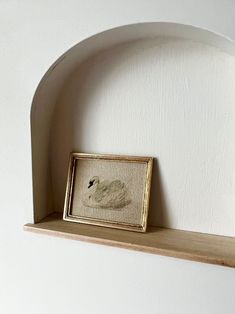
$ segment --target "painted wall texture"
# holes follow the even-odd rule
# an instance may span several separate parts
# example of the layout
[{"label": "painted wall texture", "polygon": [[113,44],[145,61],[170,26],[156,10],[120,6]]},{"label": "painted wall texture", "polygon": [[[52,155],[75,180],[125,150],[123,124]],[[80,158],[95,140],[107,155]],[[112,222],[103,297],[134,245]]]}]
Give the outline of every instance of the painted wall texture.
[{"label": "painted wall texture", "polygon": [[[32,191],[30,125],[30,109],[33,95],[41,78],[52,63],[64,52],[83,39],[100,31],[121,25],[140,22],[161,21],[177,22],[202,27],[235,39],[235,3],[231,1],[150,1],[104,1],[33,1],[4,1],[0,2],[1,35],[0,40],[1,89],[0,98],[0,141],[1,145],[0,164],[1,217],[0,224],[0,312],[8,314],[25,313],[46,314],[83,313],[81,314],[132,313],[138,314],[149,313],[175,314],[179,313],[206,314],[235,313],[234,291],[235,287],[235,271],[231,269],[118,249],[24,233],[22,225],[32,219]],[[220,139],[232,136],[234,118],[232,86],[233,70],[231,70],[231,82],[229,86],[225,108],[231,110],[230,127],[226,132],[222,130]],[[234,230],[234,213],[229,225],[225,222],[224,229]],[[220,161],[231,180],[229,163],[225,165]],[[218,98],[222,95],[220,83],[216,81],[218,89]],[[222,66],[226,63],[220,54],[219,61]],[[217,115],[226,114],[218,106]],[[179,121],[172,120],[170,125],[178,125]],[[168,159],[167,151],[160,150]],[[234,153],[229,145],[228,151]],[[120,70],[115,79],[119,79]],[[115,80],[106,84],[115,84]],[[210,57],[211,52],[203,58]],[[212,123],[216,123],[215,115]],[[212,194],[217,192],[212,188]],[[174,195],[172,201],[175,207]],[[204,226],[198,221],[198,226]],[[235,64],[231,61],[232,69]],[[98,136],[102,137],[102,130]]]},{"label": "painted wall texture", "polygon": [[51,146],[52,179],[54,199],[54,209],[62,211],[67,177],[68,158],[70,151],[77,151],[154,156],[157,160],[154,169],[149,224],[185,230],[235,236],[235,183],[233,169],[235,169],[235,126],[233,118],[235,114],[235,57],[214,47],[194,41],[177,38],[157,38],[126,43],[101,52],[77,67],[65,84],[60,93],[54,111]]}]

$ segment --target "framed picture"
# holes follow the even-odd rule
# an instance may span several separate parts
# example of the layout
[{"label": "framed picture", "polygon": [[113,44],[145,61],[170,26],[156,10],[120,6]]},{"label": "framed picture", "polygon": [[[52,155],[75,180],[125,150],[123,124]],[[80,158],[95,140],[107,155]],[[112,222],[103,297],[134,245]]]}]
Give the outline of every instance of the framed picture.
[{"label": "framed picture", "polygon": [[70,158],[65,200],[64,213],[64,220],[75,222],[135,231],[146,232],[150,192],[153,158],[151,157],[137,157],[110,155],[87,154],[81,153],[71,153]]}]

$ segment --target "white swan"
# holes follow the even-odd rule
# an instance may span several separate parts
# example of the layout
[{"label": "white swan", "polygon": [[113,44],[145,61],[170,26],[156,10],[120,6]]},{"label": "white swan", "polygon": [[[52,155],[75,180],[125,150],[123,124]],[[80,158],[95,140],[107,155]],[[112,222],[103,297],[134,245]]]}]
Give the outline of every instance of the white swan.
[{"label": "white swan", "polygon": [[127,205],[131,202],[130,195],[129,191],[124,183],[119,180],[110,181],[106,180],[100,182],[99,177],[95,176],[90,179],[87,193],[85,193],[83,200],[82,198],[83,205],[90,207],[96,208],[111,209],[120,209]]}]

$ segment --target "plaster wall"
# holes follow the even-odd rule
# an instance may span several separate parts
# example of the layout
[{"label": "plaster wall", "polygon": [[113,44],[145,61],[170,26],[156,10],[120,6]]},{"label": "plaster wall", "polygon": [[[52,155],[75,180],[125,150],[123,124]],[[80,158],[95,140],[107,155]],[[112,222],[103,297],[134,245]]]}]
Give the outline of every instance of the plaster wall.
[{"label": "plaster wall", "polygon": [[[148,21],[166,21],[190,24],[211,30],[235,39],[235,5],[233,1],[160,1],[134,1],[130,0],[120,1],[27,1],[13,1],[1,1],[0,6],[1,35],[0,40],[1,87],[0,100],[0,140],[1,144],[0,167],[1,214],[0,231],[0,312],[8,314],[29,314],[96,313],[161,313],[165,314],[190,313],[203,313],[207,314],[234,313],[235,307],[234,293],[235,287],[235,273],[233,269],[141,253],[48,237],[24,233],[22,227],[25,222],[32,220],[33,206],[32,189],[30,128],[30,109],[33,95],[41,78],[52,63],[63,53],[81,40],[100,31],[121,25]],[[228,130],[221,132],[221,138],[231,135],[234,116],[228,118],[224,116],[223,121],[228,121]],[[222,164],[223,153],[221,151],[218,162],[227,172],[228,177],[232,179],[229,165]],[[226,108],[232,109],[233,95],[226,94]],[[218,97],[222,97],[221,88],[217,80]],[[209,173],[212,177],[218,172],[215,166],[215,172],[211,168]],[[221,55],[215,54],[224,66],[225,62]],[[200,106],[205,118],[208,111]],[[225,152],[230,149],[233,155],[232,147],[226,145]],[[206,138],[214,143],[211,133]],[[226,144],[232,146],[232,137]],[[172,134],[177,138],[181,138],[180,134]],[[221,108],[216,107],[217,113],[221,112]],[[213,116],[213,124],[217,117]],[[232,87],[228,86],[230,92]]]}]

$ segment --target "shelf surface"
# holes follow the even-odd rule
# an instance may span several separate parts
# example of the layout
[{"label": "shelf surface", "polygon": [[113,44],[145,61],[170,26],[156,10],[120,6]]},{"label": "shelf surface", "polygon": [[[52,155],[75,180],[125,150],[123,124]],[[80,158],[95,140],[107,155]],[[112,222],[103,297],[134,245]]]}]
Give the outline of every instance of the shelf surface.
[{"label": "shelf surface", "polygon": [[124,248],[162,255],[202,262],[227,266],[231,267],[235,267],[235,238],[198,233],[164,228],[150,227],[149,226],[146,233],[141,233],[94,226],[63,221],[61,213],[54,213],[49,216],[38,223],[34,224],[25,224],[24,230],[66,238]]}]

